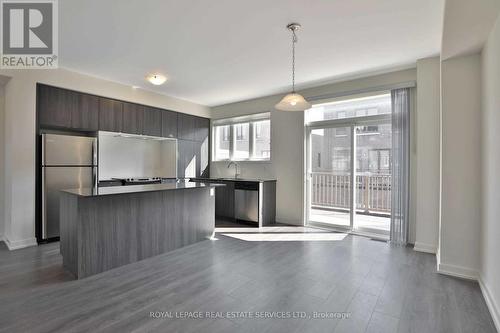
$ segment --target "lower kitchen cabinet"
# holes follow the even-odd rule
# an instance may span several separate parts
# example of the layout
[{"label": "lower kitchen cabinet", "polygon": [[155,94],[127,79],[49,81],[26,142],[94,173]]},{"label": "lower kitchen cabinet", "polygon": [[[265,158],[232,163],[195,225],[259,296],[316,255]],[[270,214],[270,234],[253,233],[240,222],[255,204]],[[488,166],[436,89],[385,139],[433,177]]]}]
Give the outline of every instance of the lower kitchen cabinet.
[{"label": "lower kitchen cabinet", "polygon": [[215,205],[216,216],[225,220],[234,220],[235,216],[234,203],[235,193],[235,189],[234,182],[220,182],[227,186],[221,187],[215,187],[216,196]]},{"label": "lower kitchen cabinet", "polygon": [[191,181],[226,184],[226,186],[216,188],[215,209],[215,213],[221,222],[225,221],[243,223],[260,227],[276,224],[276,180],[231,179],[229,178],[216,178],[200,177],[191,179]]}]

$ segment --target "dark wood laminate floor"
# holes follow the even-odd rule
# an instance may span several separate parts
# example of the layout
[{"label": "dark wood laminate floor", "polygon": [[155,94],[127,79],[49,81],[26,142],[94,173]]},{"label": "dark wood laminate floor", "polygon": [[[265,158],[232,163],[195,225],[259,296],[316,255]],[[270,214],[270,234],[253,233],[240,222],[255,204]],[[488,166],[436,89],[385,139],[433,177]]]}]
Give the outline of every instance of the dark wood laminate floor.
[{"label": "dark wood laminate floor", "polygon": [[[62,269],[58,243],[9,252],[2,243],[0,250],[0,331],[13,332],[245,332],[496,332],[477,283],[436,274],[434,256],[415,252],[409,248],[392,247],[385,243],[364,238],[301,228],[267,228],[261,235],[251,235],[257,230],[225,229],[216,236],[217,240],[206,241],[162,255],[77,281]],[[268,312],[296,311],[310,315],[314,312],[342,312],[351,314],[347,319],[206,318],[202,319],[150,318],[151,311],[161,311],[174,316],[184,311],[219,312],[233,311]]]}]

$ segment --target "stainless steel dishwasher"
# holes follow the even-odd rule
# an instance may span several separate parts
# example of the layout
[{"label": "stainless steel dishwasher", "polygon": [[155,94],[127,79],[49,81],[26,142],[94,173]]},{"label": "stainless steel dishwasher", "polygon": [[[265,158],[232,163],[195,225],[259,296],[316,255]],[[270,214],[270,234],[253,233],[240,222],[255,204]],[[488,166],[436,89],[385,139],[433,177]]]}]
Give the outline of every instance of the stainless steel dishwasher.
[{"label": "stainless steel dishwasher", "polygon": [[258,224],[259,222],[259,182],[235,182],[235,217],[237,220],[241,220]]}]

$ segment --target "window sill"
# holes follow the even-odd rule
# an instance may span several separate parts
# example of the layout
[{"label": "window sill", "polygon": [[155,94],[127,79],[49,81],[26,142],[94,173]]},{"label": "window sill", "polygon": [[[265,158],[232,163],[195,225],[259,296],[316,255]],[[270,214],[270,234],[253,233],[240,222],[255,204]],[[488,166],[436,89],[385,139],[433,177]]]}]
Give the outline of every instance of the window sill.
[{"label": "window sill", "polygon": [[212,160],[212,163],[224,163],[226,164],[231,162],[242,163],[247,163],[252,164],[250,163],[263,164],[271,164],[272,162],[272,160],[271,159],[265,160],[251,160],[247,159],[245,160]]}]

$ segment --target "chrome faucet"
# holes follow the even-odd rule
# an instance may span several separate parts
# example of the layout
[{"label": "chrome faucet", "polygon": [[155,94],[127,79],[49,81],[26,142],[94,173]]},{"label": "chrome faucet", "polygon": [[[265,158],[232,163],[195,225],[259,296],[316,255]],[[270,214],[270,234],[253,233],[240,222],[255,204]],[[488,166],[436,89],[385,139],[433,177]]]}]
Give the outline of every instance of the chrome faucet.
[{"label": "chrome faucet", "polygon": [[235,168],[235,173],[234,178],[236,179],[240,175],[239,170],[239,166],[235,161],[231,161],[228,165],[227,168],[230,168],[233,164]]}]

